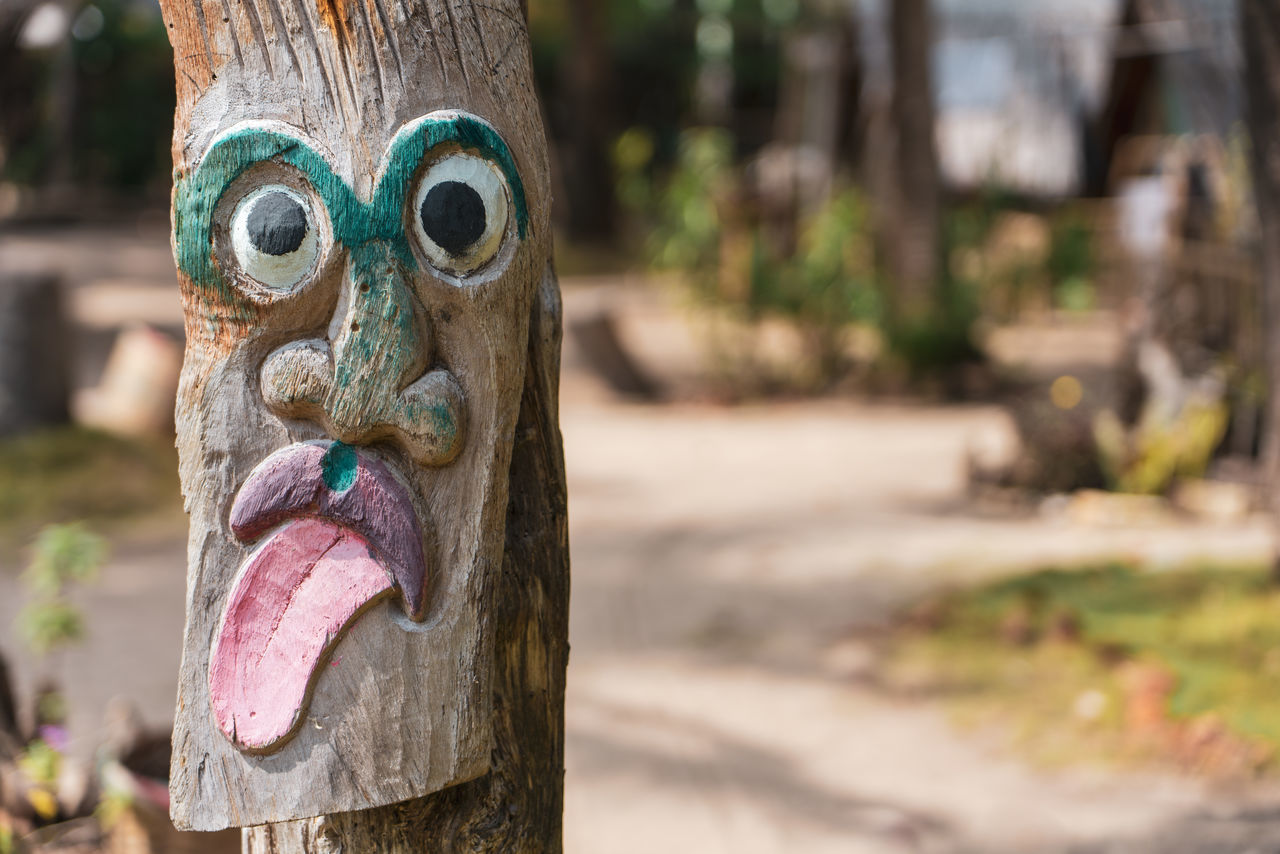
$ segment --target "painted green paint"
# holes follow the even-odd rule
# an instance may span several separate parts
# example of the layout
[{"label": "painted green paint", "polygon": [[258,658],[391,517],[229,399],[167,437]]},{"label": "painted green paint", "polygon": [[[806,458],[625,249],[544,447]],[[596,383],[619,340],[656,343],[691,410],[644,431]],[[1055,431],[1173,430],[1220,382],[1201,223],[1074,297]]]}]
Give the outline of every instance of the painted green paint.
[{"label": "painted green paint", "polygon": [[408,397],[404,402],[404,419],[410,423],[417,425],[429,425],[431,434],[441,438],[442,442],[451,442],[457,434],[457,427],[453,411],[450,406],[436,399],[425,400],[417,397]]},{"label": "painted green paint", "polygon": [[213,212],[230,184],[259,162],[278,161],[295,167],[307,178],[328,211],[335,240],[353,253],[366,244],[382,242],[409,271],[418,270],[404,222],[406,200],[413,190],[410,183],[424,157],[439,146],[451,143],[493,161],[507,178],[520,238],[527,236],[528,216],[526,197],[513,156],[494,128],[472,115],[449,111],[430,115],[406,126],[392,139],[371,201],[362,202],[351,187],[335,173],[326,160],[303,142],[283,132],[260,128],[247,128],[231,132],[214,143],[199,165],[190,174],[177,178],[174,199],[174,230],[178,266],[193,282],[230,304],[236,302],[228,281],[215,264],[212,241]]},{"label": "painted green paint", "polygon": [[321,459],[322,478],[326,486],[333,492],[344,492],[354,484],[357,476],[358,464],[357,454],[354,448],[342,442],[333,442]]},{"label": "painted green paint", "polygon": [[418,339],[409,269],[386,242],[377,241],[363,244],[350,251],[351,299],[341,349],[334,367],[334,381],[325,402],[325,408],[336,427],[355,432],[366,422],[389,423],[393,418],[393,407],[401,389],[412,380],[408,366],[427,344]]}]

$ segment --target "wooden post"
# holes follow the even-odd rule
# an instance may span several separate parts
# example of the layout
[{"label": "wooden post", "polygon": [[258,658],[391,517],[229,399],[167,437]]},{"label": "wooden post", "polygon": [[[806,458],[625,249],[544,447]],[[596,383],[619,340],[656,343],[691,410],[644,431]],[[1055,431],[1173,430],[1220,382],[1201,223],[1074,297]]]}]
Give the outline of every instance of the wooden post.
[{"label": "wooden post", "polygon": [[163,0],[176,62],[174,244],[186,318],[187,348],[176,416],[183,488],[190,517],[187,617],[171,773],[172,817],[185,830],[244,826],[248,852],[551,852],[560,850],[564,672],[567,656],[568,551],[562,454],[557,419],[560,298],[550,259],[548,167],[520,0]]}]

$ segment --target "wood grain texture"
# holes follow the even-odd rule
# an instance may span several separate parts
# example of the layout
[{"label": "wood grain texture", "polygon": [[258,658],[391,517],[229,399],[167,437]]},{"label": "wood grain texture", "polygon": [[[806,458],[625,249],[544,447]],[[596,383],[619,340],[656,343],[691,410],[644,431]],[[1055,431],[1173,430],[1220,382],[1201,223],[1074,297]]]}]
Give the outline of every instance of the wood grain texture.
[{"label": "wood grain texture", "polygon": [[[188,611],[171,774],[174,820],[180,827],[202,829],[290,822],[247,835],[279,850],[328,838],[336,826],[355,850],[402,850],[358,842],[365,828],[379,827],[380,844],[481,852],[558,849],[567,583],[563,477],[555,408],[559,315],[550,257],[548,168],[522,10],[516,0],[476,3],[439,0],[167,0],[162,5],[175,51],[179,99],[175,125],[175,236],[187,329],[187,349],[177,411],[181,474],[191,526],[188,555]],[[238,539],[229,522],[233,501],[255,467],[281,448],[336,438],[361,447],[408,485],[431,569],[422,622],[411,620],[398,596],[379,601],[349,627],[314,685],[310,706],[293,737],[275,754],[241,752],[219,730],[209,702],[210,653],[234,580],[255,545]],[[497,256],[475,272],[437,271],[411,243],[398,206],[381,207],[388,181],[410,198],[417,164],[386,165],[398,132],[436,111],[464,111],[502,143],[501,152],[475,132],[440,144],[440,152],[469,151],[492,159],[516,212]],[[236,199],[276,183],[312,201],[324,243],[314,273],[294,290],[256,288],[237,269],[228,229]],[[222,140],[249,127],[259,135],[239,150],[247,165],[211,172],[206,156]],[[459,411],[455,432],[438,419],[452,399]],[[266,368],[282,352],[301,359]],[[204,213],[208,234],[192,225]]]}]

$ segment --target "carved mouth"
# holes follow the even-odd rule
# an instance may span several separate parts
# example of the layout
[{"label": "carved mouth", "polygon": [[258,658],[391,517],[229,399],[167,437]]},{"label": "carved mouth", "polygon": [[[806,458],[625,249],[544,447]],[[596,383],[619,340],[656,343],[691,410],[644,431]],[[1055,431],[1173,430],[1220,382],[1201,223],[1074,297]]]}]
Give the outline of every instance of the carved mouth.
[{"label": "carved mouth", "polygon": [[408,491],[382,462],[345,444],[295,444],[272,455],[257,467],[238,492],[230,516],[230,527],[238,539],[247,543],[271,533],[248,558],[233,583],[211,655],[209,677],[211,703],[219,728],[242,750],[257,752],[275,751],[295,731],[305,712],[321,666],[347,629],[371,605],[399,591],[408,616],[420,621],[425,611],[426,568],[422,529]]}]

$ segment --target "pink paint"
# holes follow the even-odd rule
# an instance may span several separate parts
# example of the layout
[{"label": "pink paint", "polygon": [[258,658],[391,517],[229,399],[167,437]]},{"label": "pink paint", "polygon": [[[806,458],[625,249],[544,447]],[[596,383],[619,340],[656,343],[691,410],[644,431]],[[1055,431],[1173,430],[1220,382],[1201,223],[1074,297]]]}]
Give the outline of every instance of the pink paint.
[{"label": "pink paint", "polygon": [[318,669],[339,637],[369,604],[393,592],[393,581],[374,556],[367,541],[347,528],[321,519],[298,519],[271,537],[242,570],[230,594],[210,661],[209,678],[211,702],[217,725],[240,749],[269,753],[292,734],[306,710]]},{"label": "pink paint", "polygon": [[249,543],[286,520],[304,516],[331,520],[354,532],[372,545],[399,587],[408,616],[419,621],[425,616],[426,564],[422,528],[408,490],[379,459],[363,450],[358,450],[355,482],[347,489],[335,492],[325,485],[321,463],[329,446],[310,443],[290,445],[264,460],[242,485],[233,503],[229,523],[235,536]]}]

